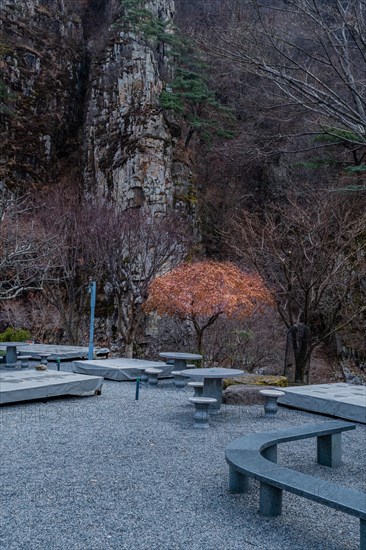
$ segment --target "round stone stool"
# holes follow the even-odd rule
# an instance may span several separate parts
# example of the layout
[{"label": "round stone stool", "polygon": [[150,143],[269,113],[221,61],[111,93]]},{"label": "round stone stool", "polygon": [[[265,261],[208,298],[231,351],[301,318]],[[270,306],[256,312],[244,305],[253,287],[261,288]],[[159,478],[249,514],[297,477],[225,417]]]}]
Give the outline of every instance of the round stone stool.
[{"label": "round stone stool", "polygon": [[203,382],[188,382],[188,386],[193,388],[194,390],[194,397],[202,397],[203,395]]},{"label": "round stone stool", "polygon": [[29,360],[33,357],[28,355],[24,355],[22,356],[18,356],[18,360],[20,360],[20,366],[22,369],[26,369],[29,368]]},{"label": "round stone stool", "polygon": [[187,378],[181,375],[181,371],[172,371],[171,373],[174,377],[173,383],[176,388],[181,389],[185,387],[187,383]]},{"label": "round stone stool", "polygon": [[148,382],[148,374],[146,372],[146,368],[145,370],[141,370],[141,382]]},{"label": "round stone stool", "polygon": [[207,397],[193,397],[188,400],[193,403],[195,407],[195,412],[193,417],[194,421],[193,428],[204,429],[209,427],[209,414],[208,410],[209,406],[217,402],[217,400],[213,398]]},{"label": "round stone stool", "polygon": [[39,362],[43,365],[47,366],[48,364],[48,359],[50,356],[50,354],[40,354],[41,361]]},{"label": "round stone stool", "polygon": [[278,406],[277,401],[279,397],[280,397],[286,394],[281,391],[267,389],[269,390],[260,390],[259,393],[265,397],[264,409],[266,417],[274,417],[278,410]]},{"label": "round stone stool", "polygon": [[148,378],[148,383],[151,385],[157,385],[158,383],[158,375],[162,373],[162,370],[160,369],[153,368],[149,368],[144,371],[146,374]]}]

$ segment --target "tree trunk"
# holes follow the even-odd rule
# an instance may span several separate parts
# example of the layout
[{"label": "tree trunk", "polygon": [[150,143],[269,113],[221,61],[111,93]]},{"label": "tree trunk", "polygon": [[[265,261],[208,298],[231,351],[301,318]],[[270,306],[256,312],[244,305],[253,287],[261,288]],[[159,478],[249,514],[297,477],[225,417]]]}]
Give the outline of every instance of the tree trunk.
[{"label": "tree trunk", "polygon": [[125,354],[126,358],[133,358],[133,349],[134,343],[132,342],[127,343],[126,341],[125,348]]},{"label": "tree trunk", "polygon": [[292,373],[294,369],[294,381],[297,383],[309,384],[310,356],[311,352],[310,347],[310,329],[303,323],[298,323],[290,327],[287,338],[286,353],[284,375],[288,378],[292,378]]},{"label": "tree trunk", "polygon": [[202,354],[202,344],[203,330],[200,329],[195,326],[197,341],[197,352],[198,354]]}]

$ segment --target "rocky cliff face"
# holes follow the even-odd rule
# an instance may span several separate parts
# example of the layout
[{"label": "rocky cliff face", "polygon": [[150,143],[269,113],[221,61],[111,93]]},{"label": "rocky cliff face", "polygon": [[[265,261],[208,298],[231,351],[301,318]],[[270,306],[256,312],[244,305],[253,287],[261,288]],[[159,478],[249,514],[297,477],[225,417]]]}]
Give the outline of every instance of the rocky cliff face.
[{"label": "rocky cliff face", "polygon": [[3,100],[1,116],[1,168],[0,177],[7,185],[14,187],[19,185],[24,188],[36,184],[48,184],[53,178],[59,164],[74,146],[81,114],[80,105],[80,83],[84,66],[85,53],[83,44],[82,9],[72,10],[61,0],[29,0],[25,1],[0,0],[1,27],[0,54],[1,77],[8,95]]},{"label": "rocky cliff face", "polygon": [[[1,20],[0,63],[8,96],[4,98],[1,117],[1,152],[0,179],[10,186],[52,185],[59,180],[67,180],[77,184],[93,196],[102,196],[116,201],[124,207],[142,207],[154,213],[164,213],[177,201],[185,204],[190,177],[189,160],[186,155],[180,155],[179,127],[167,122],[158,102],[163,83],[161,73],[167,62],[165,53],[158,44],[126,29],[123,23],[123,0],[0,0]],[[155,16],[167,22],[172,20],[174,13],[174,0],[155,0],[148,5]]]}]

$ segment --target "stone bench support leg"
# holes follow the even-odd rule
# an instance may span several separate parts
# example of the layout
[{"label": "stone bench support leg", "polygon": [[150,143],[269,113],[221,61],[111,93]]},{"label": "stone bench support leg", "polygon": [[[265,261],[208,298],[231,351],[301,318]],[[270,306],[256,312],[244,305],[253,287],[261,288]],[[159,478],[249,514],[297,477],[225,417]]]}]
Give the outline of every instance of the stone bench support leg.
[{"label": "stone bench support leg", "polygon": [[263,457],[272,462],[277,463],[277,445],[272,445],[274,446],[268,447],[261,452],[263,453],[261,453]]},{"label": "stone bench support leg", "polygon": [[360,550],[366,550],[366,520],[364,519],[360,519]]},{"label": "stone bench support leg", "polygon": [[233,493],[245,493],[249,492],[250,485],[249,484],[249,477],[239,472],[232,467],[229,467],[229,491]]},{"label": "stone bench support leg", "polygon": [[260,506],[259,511],[260,515],[265,516],[271,517],[280,516],[282,512],[282,490],[269,485],[265,483],[261,482],[260,485]]},{"label": "stone bench support leg", "polygon": [[337,434],[321,436],[317,437],[317,460],[318,464],[330,467],[335,467],[341,465],[341,433],[337,433]]}]

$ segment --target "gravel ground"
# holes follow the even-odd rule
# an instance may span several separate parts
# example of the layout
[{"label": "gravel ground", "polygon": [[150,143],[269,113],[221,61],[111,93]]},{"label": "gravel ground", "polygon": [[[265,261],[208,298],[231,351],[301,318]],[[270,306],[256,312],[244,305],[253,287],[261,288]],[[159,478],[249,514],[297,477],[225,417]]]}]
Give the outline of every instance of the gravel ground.
[{"label": "gravel ground", "polygon": [[[3,406],[0,410],[0,485],[1,489],[0,546],[2,550],[25,549],[110,550],[243,550],[256,548],[263,550],[338,550],[359,548],[359,519],[284,492],[283,515],[278,518],[263,518],[258,515],[258,484],[254,482],[249,495],[232,495],[227,490],[228,468],[224,458],[224,447],[235,437],[255,431],[264,431],[311,422],[323,422],[329,418],[281,407],[275,419],[264,419],[262,406],[224,406],[219,415],[212,417],[210,430],[196,430],[192,428],[193,407],[188,401],[191,389],[176,390],[170,381],[164,381],[157,387],[142,386],[139,401],[135,401],[135,383],[105,380],[101,396],[63,398]],[[356,430],[343,434],[343,465],[333,470],[315,464],[316,439],[285,444],[279,447],[279,461],[299,470],[366,491],[365,460],[366,426],[358,425]]]}]

